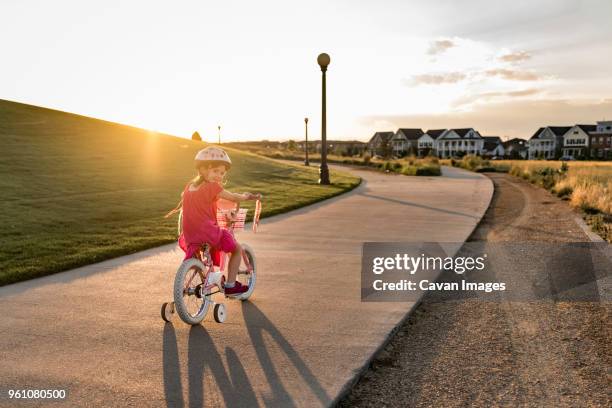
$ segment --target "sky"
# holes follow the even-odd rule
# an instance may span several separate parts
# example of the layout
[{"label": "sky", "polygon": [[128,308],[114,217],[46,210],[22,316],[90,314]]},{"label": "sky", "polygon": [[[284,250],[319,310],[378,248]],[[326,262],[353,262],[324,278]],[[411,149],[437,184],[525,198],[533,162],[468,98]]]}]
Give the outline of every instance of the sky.
[{"label": "sky", "polygon": [[219,125],[223,141],[304,139],[304,118],[309,117],[309,139],[321,138],[321,71],[315,60],[322,51],[332,56],[327,73],[327,138],[366,141],[377,131],[393,131],[400,127],[427,129],[473,127],[483,135],[529,138],[539,126],[590,123],[612,117],[612,2],[608,0],[459,0],[401,0],[215,1],[63,1],[3,0],[0,4],[0,98],[62,110],[185,137],[197,130],[205,140],[216,140]]}]

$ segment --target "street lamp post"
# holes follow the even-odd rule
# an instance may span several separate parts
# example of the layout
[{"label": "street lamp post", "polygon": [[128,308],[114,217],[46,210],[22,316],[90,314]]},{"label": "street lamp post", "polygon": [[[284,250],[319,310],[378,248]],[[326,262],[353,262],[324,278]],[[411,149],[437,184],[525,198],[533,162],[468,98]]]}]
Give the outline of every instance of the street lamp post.
[{"label": "street lamp post", "polygon": [[318,56],[317,60],[322,72],[322,125],[321,138],[322,142],[321,153],[320,175],[319,184],[326,185],[330,185],[329,174],[329,170],[327,164],[326,128],[326,75],[327,67],[330,62],[330,55],[323,53]]},{"label": "street lamp post", "polygon": [[221,138],[220,133],[221,127],[219,124],[218,129],[218,143],[220,146],[221,142]]},{"label": "street lamp post", "polygon": [[305,166],[309,166],[308,151],[308,119],[307,116],[304,120],[305,124],[305,163],[304,161]]}]

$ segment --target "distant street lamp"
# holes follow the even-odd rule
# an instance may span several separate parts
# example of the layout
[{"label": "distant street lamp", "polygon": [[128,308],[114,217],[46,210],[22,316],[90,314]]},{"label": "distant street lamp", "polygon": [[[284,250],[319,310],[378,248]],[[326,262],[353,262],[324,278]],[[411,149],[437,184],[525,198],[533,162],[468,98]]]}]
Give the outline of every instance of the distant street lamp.
[{"label": "distant street lamp", "polygon": [[220,133],[221,127],[219,124],[218,129],[218,143],[220,146],[221,142],[221,138]]},{"label": "distant street lamp", "polygon": [[330,63],[330,55],[323,53],[318,56],[317,60],[322,72],[322,124],[321,139],[322,141],[321,156],[320,175],[319,184],[328,185],[330,184],[329,176],[329,172],[327,164],[326,128],[326,75],[327,67]]},{"label": "distant street lamp", "polygon": [[308,151],[308,119],[307,116],[304,120],[305,124],[305,163],[304,161],[305,166],[309,166]]}]

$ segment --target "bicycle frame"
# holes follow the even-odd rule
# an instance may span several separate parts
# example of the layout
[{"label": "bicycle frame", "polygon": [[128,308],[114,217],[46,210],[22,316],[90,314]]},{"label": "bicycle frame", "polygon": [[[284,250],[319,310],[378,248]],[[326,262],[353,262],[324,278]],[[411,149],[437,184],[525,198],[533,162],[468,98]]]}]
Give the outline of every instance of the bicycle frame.
[{"label": "bicycle frame", "polygon": [[[209,244],[203,244],[200,249],[195,255],[206,267],[204,274],[206,283],[202,290],[205,292],[211,290],[216,286],[222,292],[229,261],[230,254],[219,250],[220,260],[219,270],[215,272]],[[247,210],[239,208],[238,204],[224,200],[219,200],[219,210],[217,214],[218,222],[222,228],[228,230],[235,239],[235,226],[239,225],[238,231],[244,229],[244,222]],[[243,249],[241,254],[244,263],[247,269],[238,273],[247,274],[252,272],[253,268],[245,250]],[[261,208],[261,202],[257,199],[255,215],[253,222],[253,230],[256,231],[259,220]],[[237,218],[232,220],[225,218],[228,211],[238,211]],[[193,277],[188,280],[188,286],[189,286]]]}]

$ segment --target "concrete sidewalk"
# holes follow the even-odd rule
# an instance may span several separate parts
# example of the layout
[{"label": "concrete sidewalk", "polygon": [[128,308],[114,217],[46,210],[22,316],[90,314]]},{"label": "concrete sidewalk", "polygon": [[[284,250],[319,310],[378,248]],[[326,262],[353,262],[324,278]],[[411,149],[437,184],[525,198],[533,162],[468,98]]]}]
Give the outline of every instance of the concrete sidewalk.
[{"label": "concrete sidewalk", "polygon": [[443,177],[411,177],[350,169],[364,179],[361,186],[349,193],[290,213],[263,220],[258,233],[239,233],[238,240],[249,243],[257,255],[258,285],[250,302],[226,301],[229,316],[225,324],[215,323],[210,312],[201,326],[190,327],[178,319],[167,325],[159,318],[160,303],[171,300],[174,274],[184,254],[173,244],[43,278],[0,288],[0,307],[3,312],[0,343],[0,376],[3,395],[10,388],[52,388],[68,390],[67,406],[260,406],[324,406],[332,404],[412,307],[411,303],[360,303],[360,267],[361,245],[364,241],[431,241],[456,242],[465,241],[484,213],[494,190],[486,176],[446,167]]}]

